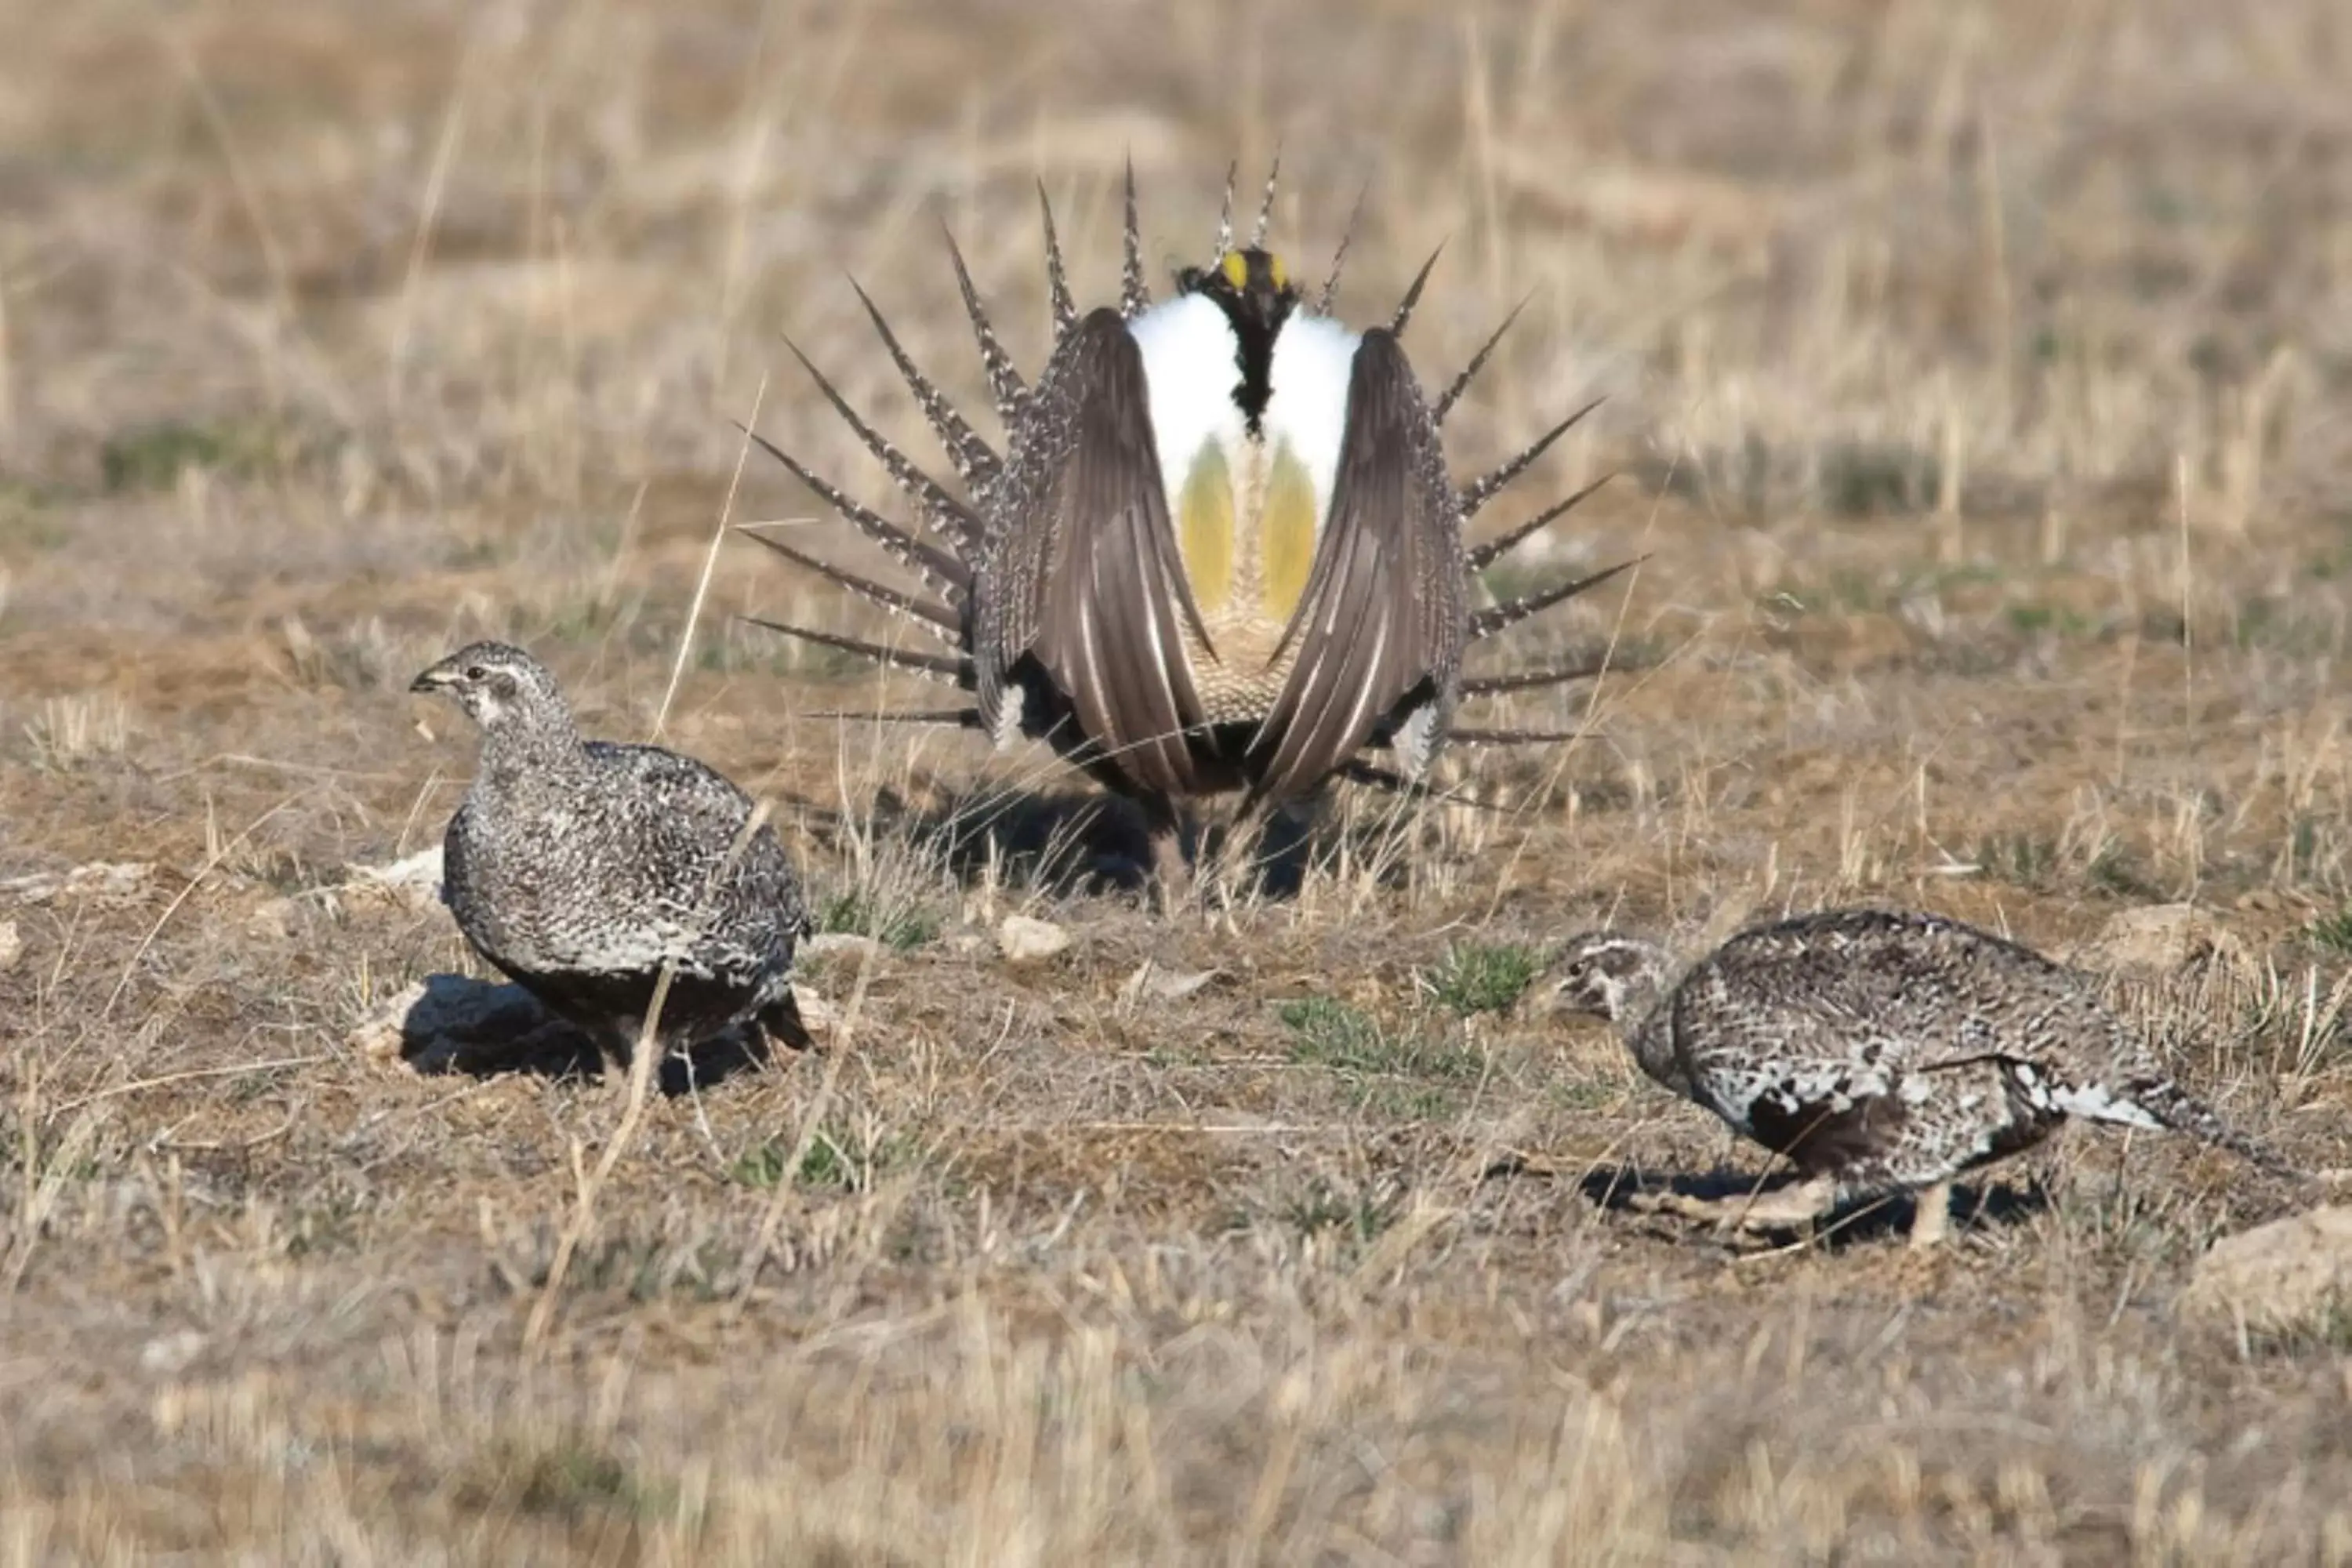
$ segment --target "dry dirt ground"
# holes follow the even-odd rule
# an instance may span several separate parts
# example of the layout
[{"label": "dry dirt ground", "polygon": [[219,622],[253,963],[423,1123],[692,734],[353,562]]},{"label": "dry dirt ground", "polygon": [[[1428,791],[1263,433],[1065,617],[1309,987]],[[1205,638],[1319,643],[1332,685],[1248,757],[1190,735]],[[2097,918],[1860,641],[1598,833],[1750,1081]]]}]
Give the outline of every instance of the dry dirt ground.
[{"label": "dry dirt ground", "polygon": [[[2135,909],[2194,900],[2222,931],[2218,954],[2126,995],[2230,1116],[2315,1167],[2346,1163],[2352,765],[2342,677],[2352,591],[2352,32],[2332,0],[1595,5],[958,4],[0,0],[0,1561],[762,1562],[2343,1561],[2352,1557],[2352,1339],[2230,1334],[2183,1321],[2174,1300],[2202,1247],[2300,1201],[2222,1154],[2089,1131],[1994,1175],[1943,1252],[1907,1255],[1898,1213],[1858,1215],[1822,1243],[1749,1254],[1618,1203],[1634,1183],[1756,1176],[1763,1162],[1645,1083],[1603,1032],[1544,1017],[1530,975],[1572,929],[1609,917],[1695,939],[1749,913],[1865,900],[1934,907],[2062,948]],[[1092,875],[1124,830],[1048,758],[814,714],[936,698],[793,648],[745,616],[876,626],[724,523],[813,516],[813,498],[740,449],[743,419],[878,501],[889,487],[810,389],[781,332],[928,458],[846,280],[856,277],[960,397],[982,393],[938,230],[950,222],[1027,363],[1043,343],[1034,184],[1052,194],[1084,297],[1115,291],[1117,169],[1133,155],[1155,261],[1199,258],[1229,158],[1249,184],[1282,142],[1276,237],[1313,274],[1368,188],[1341,309],[1379,318],[1432,244],[1451,239],[1408,346],[1441,382],[1523,294],[1526,314],[1448,433],[1466,474],[1596,393],[1610,398],[1481,529],[1613,468],[1618,479],[1502,577],[1517,585],[1646,551],[1646,565],[1492,659],[1613,645],[1627,669],[1499,717],[1585,728],[1575,743],[1464,760],[1482,805],[1339,798],[1295,889],[1225,883],[1172,919]],[[594,733],[666,736],[773,801],[837,942],[805,967],[836,1047],[652,1097],[619,1147],[624,1097],[534,1061],[405,1062],[352,1032],[413,980],[471,971],[445,914],[354,880],[436,840],[473,758],[460,720],[405,695],[414,670],[478,634],[524,640],[569,682]],[[1015,967],[992,939],[1014,912],[1062,924],[1068,951]]]}]

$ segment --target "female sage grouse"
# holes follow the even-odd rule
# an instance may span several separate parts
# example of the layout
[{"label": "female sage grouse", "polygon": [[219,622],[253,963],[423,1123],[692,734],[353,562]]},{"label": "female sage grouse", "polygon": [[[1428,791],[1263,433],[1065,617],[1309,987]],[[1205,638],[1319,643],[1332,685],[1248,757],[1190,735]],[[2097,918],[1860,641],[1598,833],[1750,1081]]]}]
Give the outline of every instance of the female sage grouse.
[{"label": "female sage grouse", "polygon": [[479,641],[433,665],[412,682],[413,691],[451,693],[484,731],[479,770],[445,836],[444,897],[467,941],[482,957],[593,1038],[608,1059],[625,1063],[641,1035],[665,965],[675,966],[655,1025],[663,1052],[686,1048],[749,1021],[792,1044],[804,1041],[789,981],[795,944],[808,926],[797,878],[782,847],[740,789],[698,761],[658,748],[583,740],[551,674],[519,647]]},{"label": "female sage grouse", "polygon": [[1805,1181],[1754,1200],[1669,1199],[1664,1205],[1696,1215],[1770,1226],[1802,1226],[1853,1195],[1917,1191],[1912,1243],[1927,1246],[1942,1237],[1953,1177],[2038,1143],[2069,1117],[2188,1132],[2286,1176],[2295,1173],[2272,1152],[2226,1127],[2213,1110],[2181,1088],[2126,1026],[2094,997],[2087,978],[2018,944],[1956,921],[1925,914],[1860,910],[1822,912],[1744,930],[1671,984],[1669,955],[1654,944],[1603,931],[1573,939],[1557,969],[1556,1006],[1614,1020],[1646,1075],[1791,1161]]},{"label": "female sage grouse", "polygon": [[1132,169],[1126,188],[1122,300],[1080,316],[1071,298],[1049,207],[1045,211],[1045,257],[1056,337],[1039,383],[1026,385],[995,334],[951,237],[949,248],[1008,442],[1000,457],[919,370],[861,289],[875,329],[958,470],[970,499],[953,495],[871,428],[811,364],[818,386],[908,495],[936,541],[869,510],[769,443],[761,444],[846,519],[924,580],[935,600],[861,578],[763,534],[761,542],[933,633],[945,651],[909,650],[771,621],[771,628],[950,680],[976,697],[969,710],[885,716],[979,727],[999,744],[1040,737],[1146,811],[1163,889],[1182,878],[1179,803],[1224,791],[1244,791],[1244,818],[1310,793],[1336,773],[1398,784],[1359,759],[1367,746],[1391,749],[1405,784],[1421,782],[1444,741],[1520,742],[1564,736],[1455,727],[1459,700],[1595,675],[1595,664],[1465,678],[1465,647],[1613,575],[1622,566],[1478,610],[1470,604],[1475,575],[1581,499],[1587,488],[1484,545],[1465,546],[1463,525],[1582,416],[1580,410],[1489,473],[1457,489],[1440,449],[1440,425],[1501,337],[1498,330],[1440,397],[1428,402],[1398,340],[1430,270],[1426,264],[1387,326],[1356,331],[1328,314],[1347,243],[1311,307],[1282,260],[1264,248],[1273,178],[1248,247],[1233,246],[1231,178],[1210,264],[1177,272],[1174,297],[1153,305],[1143,276]]}]

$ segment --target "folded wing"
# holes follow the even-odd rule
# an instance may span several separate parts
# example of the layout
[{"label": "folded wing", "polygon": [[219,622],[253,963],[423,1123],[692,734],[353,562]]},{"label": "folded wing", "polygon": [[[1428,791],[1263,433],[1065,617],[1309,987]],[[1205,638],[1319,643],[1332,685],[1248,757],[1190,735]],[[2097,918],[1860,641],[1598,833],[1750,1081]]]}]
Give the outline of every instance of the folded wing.
[{"label": "folded wing", "polygon": [[1272,752],[1253,794],[1273,801],[1303,795],[1344,765],[1377,733],[1412,731],[1420,743],[1402,746],[1410,775],[1420,773],[1454,701],[1464,635],[1466,563],[1460,537],[1461,512],[1440,452],[1437,428],[1393,331],[1366,331],[1351,364],[1346,426],[1328,513],[1303,598],[1285,635],[1297,655],[1259,740]]},{"label": "folded wing", "polygon": [[[1142,789],[1183,795],[1196,788],[1195,763],[1186,735],[1202,721],[1185,644],[1188,628],[1204,647],[1206,637],[1181,565],[1149,417],[1149,393],[1140,350],[1117,310],[1100,308],[1083,318],[1064,340],[1034,395],[1042,404],[1027,425],[1038,445],[1013,454],[988,581],[982,585],[977,662],[982,721],[1001,732],[1003,703],[1016,689],[1024,703],[1066,708],[1085,742],[1083,759],[1105,763]],[[1065,715],[1031,711],[1024,723],[1052,722]],[[1043,679],[1023,679],[1026,665]]]}]

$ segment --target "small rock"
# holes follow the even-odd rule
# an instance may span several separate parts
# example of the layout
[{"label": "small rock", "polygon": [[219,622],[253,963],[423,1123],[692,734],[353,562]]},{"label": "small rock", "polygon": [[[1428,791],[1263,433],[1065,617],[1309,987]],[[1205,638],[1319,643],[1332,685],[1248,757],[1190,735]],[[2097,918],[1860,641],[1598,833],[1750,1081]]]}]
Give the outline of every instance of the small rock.
[{"label": "small rock", "polygon": [[1072,938],[1066,929],[1055,923],[1014,913],[1004,918],[997,931],[998,945],[1007,963],[1015,963],[1041,961],[1055,956],[1069,947]]},{"label": "small rock", "polygon": [[133,902],[146,893],[158,874],[154,864],[141,862],[111,863],[99,862],[82,865],[62,873],[38,873],[0,882],[0,894],[11,895],[19,902],[30,905],[47,904],[63,896],[105,905]]},{"label": "small rock", "polygon": [[2178,1303],[2183,1316],[2269,1332],[2318,1324],[2329,1311],[2352,1311],[2352,1206],[2336,1204],[2277,1220],[2216,1242],[2199,1261]]},{"label": "small rock", "polygon": [[280,941],[290,939],[299,912],[299,900],[293,897],[278,897],[268,900],[253,909],[246,918],[246,931],[257,938]]},{"label": "small rock", "polygon": [[1131,1005],[1140,1001],[1179,1001],[1196,994],[1223,972],[1215,968],[1192,973],[1162,969],[1155,961],[1147,960],[1124,981],[1118,993],[1121,1003]]},{"label": "small rock", "polygon": [[4,973],[13,968],[21,959],[24,944],[17,924],[14,920],[0,921],[0,973]]},{"label": "small rock", "polygon": [[171,1376],[184,1371],[205,1348],[207,1342],[204,1333],[192,1330],[182,1330],[150,1340],[142,1347],[140,1360],[142,1371]]}]

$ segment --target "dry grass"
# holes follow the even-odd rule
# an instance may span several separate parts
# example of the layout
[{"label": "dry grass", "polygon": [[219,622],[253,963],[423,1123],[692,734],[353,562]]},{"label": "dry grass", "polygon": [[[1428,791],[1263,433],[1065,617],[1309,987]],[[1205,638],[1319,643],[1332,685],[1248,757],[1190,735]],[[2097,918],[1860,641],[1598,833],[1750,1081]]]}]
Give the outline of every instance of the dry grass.
[{"label": "dry grass", "polygon": [[[2352,212],[2345,205],[2347,37],[2335,6],[1979,4],[1191,7],[754,5],[0,5],[0,882],[104,860],[159,868],[5,898],[23,946],[0,980],[0,1561],[1519,1562],[2352,1560],[2344,1345],[2214,1343],[2169,1309],[2199,1248],[2288,1201],[2226,1159],[2147,1139],[2075,1137],[1926,1262],[1866,1218],[1830,1247],[1756,1259],[1595,1202],[1580,1173],[1756,1168],[1700,1113],[1664,1103],[1606,1039],[1512,1005],[1524,971],[1570,929],[1610,913],[1686,933],[1840,899],[1924,903],[2058,945],[2133,905],[2195,898],[2248,943],[2251,968],[2142,996],[2232,1115],[2317,1166],[2343,1164],[2352,765],[2339,692],[2352,592]],[[724,544],[673,700],[666,694],[748,418],[871,497],[886,487],[780,351],[784,330],[896,432],[917,430],[841,275],[854,272],[961,395],[980,392],[934,226],[945,216],[1031,363],[1044,330],[1032,180],[1054,193],[1084,294],[1111,288],[1117,164],[1136,158],[1156,258],[1200,247],[1229,156],[1252,168],[1280,137],[1292,174],[1278,235],[1316,259],[1372,176],[1343,304],[1371,317],[1441,237],[1452,242],[1410,342],[1441,379],[1522,290],[1533,302],[1454,430],[1467,471],[1598,390],[1611,399],[1538,477],[1559,489],[1620,467],[1542,569],[1655,552],[1632,586],[1545,635],[1663,661],[1517,716],[1593,721],[1588,740],[1471,771],[1497,810],[1342,798],[1301,887],[1163,922],[1084,873],[1125,828],[1044,759],[807,717],[878,689],[741,624],[745,612],[839,624],[836,598],[738,539]],[[664,732],[771,798],[833,925],[885,940],[811,965],[810,986],[857,1017],[851,1049],[652,1101],[552,1290],[550,1268],[621,1110],[601,1089],[529,1075],[421,1077],[344,1044],[374,1000],[463,958],[445,916],[343,890],[345,870],[431,843],[470,763],[467,741],[401,694],[409,673],[477,630],[522,637],[554,663],[601,733]],[[986,934],[1015,910],[1077,931],[1068,954],[1010,971]],[[755,461],[735,515],[806,518],[813,501]]]}]

